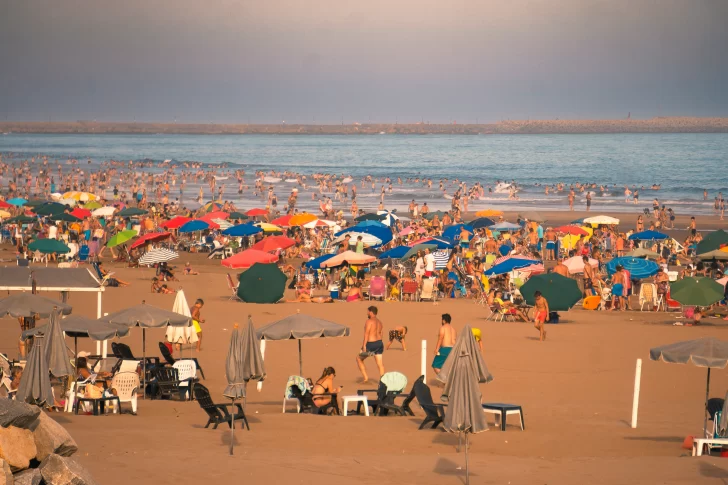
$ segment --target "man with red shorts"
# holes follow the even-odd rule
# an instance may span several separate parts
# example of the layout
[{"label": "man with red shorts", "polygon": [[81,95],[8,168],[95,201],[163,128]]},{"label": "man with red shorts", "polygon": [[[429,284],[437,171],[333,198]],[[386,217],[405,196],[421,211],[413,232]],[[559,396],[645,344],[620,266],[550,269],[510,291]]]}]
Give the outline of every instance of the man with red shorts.
[{"label": "man with red shorts", "polygon": [[535,300],[534,308],[535,314],[534,316],[535,328],[540,331],[540,341],[544,341],[546,337],[545,324],[548,319],[549,312],[549,308],[547,300],[542,295],[540,291],[536,291],[534,294]]}]

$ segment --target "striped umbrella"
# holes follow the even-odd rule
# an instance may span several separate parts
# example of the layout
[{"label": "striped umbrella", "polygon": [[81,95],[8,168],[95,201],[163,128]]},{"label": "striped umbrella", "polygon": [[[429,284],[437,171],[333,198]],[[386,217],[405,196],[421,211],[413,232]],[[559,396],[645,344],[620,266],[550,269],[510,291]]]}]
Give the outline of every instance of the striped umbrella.
[{"label": "striped umbrella", "polygon": [[643,279],[652,276],[657,273],[659,266],[656,262],[640,258],[624,257],[617,257],[606,263],[606,268],[609,274],[610,275],[614,274],[618,265],[629,271],[632,279]]},{"label": "striped umbrella", "polygon": [[210,220],[218,225],[220,230],[224,230],[234,226],[234,224],[224,219],[218,218],[214,218]]},{"label": "striped umbrella", "polygon": [[148,252],[143,255],[139,260],[139,264],[147,265],[151,265],[163,262],[167,262],[178,258],[179,254],[176,252],[166,248],[155,248]]}]

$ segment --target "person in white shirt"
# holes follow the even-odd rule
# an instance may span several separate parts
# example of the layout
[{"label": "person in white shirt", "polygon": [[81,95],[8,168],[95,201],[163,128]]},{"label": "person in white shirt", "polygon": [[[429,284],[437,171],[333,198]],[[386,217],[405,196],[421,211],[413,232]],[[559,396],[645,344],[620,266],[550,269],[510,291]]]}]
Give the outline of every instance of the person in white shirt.
[{"label": "person in white shirt", "polygon": [[435,269],[435,258],[428,247],[425,250],[424,263],[425,261],[425,277],[429,277],[433,276]]},{"label": "person in white shirt", "polygon": [[57,239],[58,228],[55,224],[51,224],[49,227],[48,232],[48,238],[51,239]]}]

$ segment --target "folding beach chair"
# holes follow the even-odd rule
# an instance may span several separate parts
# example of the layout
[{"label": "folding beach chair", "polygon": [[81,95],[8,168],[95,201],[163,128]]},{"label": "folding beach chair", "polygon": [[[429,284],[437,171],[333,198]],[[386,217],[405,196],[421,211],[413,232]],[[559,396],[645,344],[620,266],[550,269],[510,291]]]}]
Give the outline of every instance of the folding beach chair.
[{"label": "folding beach chair", "polygon": [[239,285],[234,283],[233,279],[229,273],[226,273],[226,278],[228,287],[231,293],[229,300],[234,301],[242,301],[237,293]]},{"label": "folding beach chair", "polygon": [[438,292],[436,284],[437,284],[437,278],[431,278],[423,277],[421,281],[421,288],[419,292],[418,301],[428,300],[433,302],[437,301]]},{"label": "folding beach chair", "polygon": [[386,297],[386,281],[384,277],[380,276],[373,276],[370,281],[369,292],[369,299],[379,299],[384,300]]}]

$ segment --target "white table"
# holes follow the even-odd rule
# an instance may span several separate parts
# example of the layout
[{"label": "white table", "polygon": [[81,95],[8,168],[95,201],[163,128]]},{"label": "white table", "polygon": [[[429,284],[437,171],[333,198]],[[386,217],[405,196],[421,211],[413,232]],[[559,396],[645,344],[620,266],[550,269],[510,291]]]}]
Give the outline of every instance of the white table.
[{"label": "white table", "polygon": [[692,456],[702,456],[703,452],[704,445],[723,445],[728,446],[728,439],[720,438],[715,438],[713,439],[694,439],[693,442]]},{"label": "white table", "polygon": [[369,411],[368,400],[366,396],[353,395],[349,396],[343,396],[342,398],[343,412],[343,416],[347,416],[349,402],[359,402],[363,403],[363,406],[365,411],[365,415],[369,417]]}]

